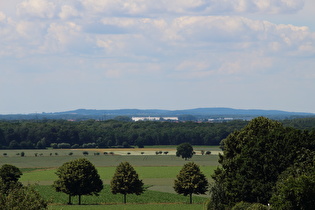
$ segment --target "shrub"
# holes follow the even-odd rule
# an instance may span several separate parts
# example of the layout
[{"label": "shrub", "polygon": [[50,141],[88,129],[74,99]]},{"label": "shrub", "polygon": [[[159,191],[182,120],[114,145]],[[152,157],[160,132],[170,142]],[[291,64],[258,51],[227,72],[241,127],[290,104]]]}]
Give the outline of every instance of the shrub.
[{"label": "shrub", "polygon": [[24,151],[23,153],[22,151],[20,155],[22,156],[20,157],[22,157],[26,156],[25,155]]},{"label": "shrub", "polygon": [[50,145],[53,149],[57,149],[58,148],[58,144],[56,143],[51,143]]},{"label": "shrub", "polygon": [[85,156],[89,154],[86,150],[85,152],[84,150],[83,155],[85,155]]},{"label": "shrub", "polygon": [[58,146],[58,148],[63,149],[67,149],[71,147],[69,143],[59,143]]}]

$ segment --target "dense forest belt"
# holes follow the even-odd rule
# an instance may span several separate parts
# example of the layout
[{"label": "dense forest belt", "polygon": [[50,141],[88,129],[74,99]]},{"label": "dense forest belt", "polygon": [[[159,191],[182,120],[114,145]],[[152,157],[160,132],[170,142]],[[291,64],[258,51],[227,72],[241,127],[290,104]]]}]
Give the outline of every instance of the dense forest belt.
[{"label": "dense forest belt", "polygon": [[[72,122],[63,120],[43,120],[39,121],[0,121],[0,149],[43,149],[51,146],[54,148],[94,148],[123,147],[128,147],[134,145],[141,147],[148,145],[177,145],[184,142],[188,142],[194,145],[219,145],[222,139],[225,139],[231,132],[243,128],[249,122],[238,120],[221,123],[174,122],[154,122],[150,121],[132,122],[125,122],[112,120],[104,121],[87,120],[87,121]],[[296,119],[283,121],[284,125],[298,128],[311,130],[315,128],[315,118],[309,118],[305,119]]]}]

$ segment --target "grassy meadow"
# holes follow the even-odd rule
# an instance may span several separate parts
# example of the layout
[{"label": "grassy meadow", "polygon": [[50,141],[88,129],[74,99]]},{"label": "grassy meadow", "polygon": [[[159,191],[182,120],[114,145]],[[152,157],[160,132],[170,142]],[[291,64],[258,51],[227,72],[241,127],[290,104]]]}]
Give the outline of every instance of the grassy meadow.
[{"label": "grassy meadow", "polygon": [[[21,157],[21,150],[0,150],[0,165],[7,164],[11,164],[20,168],[23,174],[20,180],[23,184],[35,184],[35,187],[43,197],[51,202],[49,209],[103,209],[105,205],[107,209],[179,209],[183,210],[188,209],[203,209],[203,204],[207,199],[208,195],[194,196],[193,200],[195,204],[192,205],[188,204],[189,198],[182,195],[178,195],[174,192],[173,187],[174,180],[182,167],[187,162],[192,161],[199,165],[201,170],[211,182],[210,176],[217,166],[218,155],[195,155],[191,160],[187,161],[173,155],[168,154],[154,155],[146,155],[147,151],[142,155],[104,155],[102,151],[90,149],[88,155],[84,156],[82,152],[88,150],[55,150],[50,149],[46,150],[24,150],[25,156]],[[52,182],[58,178],[55,174],[57,168],[66,162],[78,158],[86,158],[95,165],[104,183],[104,189],[99,196],[82,196],[82,206],[74,205],[65,205],[68,200],[68,196],[63,193],[57,193],[51,186]],[[110,193],[109,184],[114,174],[117,165],[124,161],[128,161],[135,169],[146,186],[147,190],[141,196],[131,195],[127,195],[127,204],[122,204],[122,194],[114,195]],[[148,148],[148,150],[173,150],[173,147],[155,147],[153,148]],[[208,148],[200,147],[200,149],[219,151],[219,147],[214,147]],[[73,197],[73,203],[77,204],[77,198]],[[100,154],[94,155],[96,151]]]}]

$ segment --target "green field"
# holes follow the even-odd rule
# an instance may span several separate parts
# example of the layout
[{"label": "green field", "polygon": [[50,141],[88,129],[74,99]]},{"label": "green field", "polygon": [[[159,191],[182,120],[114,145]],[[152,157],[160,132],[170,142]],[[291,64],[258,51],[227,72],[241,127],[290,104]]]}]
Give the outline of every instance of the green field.
[{"label": "green field", "polygon": [[[82,151],[75,151],[73,155],[67,155],[73,150],[25,150],[25,158],[16,154],[22,151],[10,150],[3,150],[0,152],[8,154],[0,157],[0,165],[5,164],[11,164],[20,168],[23,174],[20,180],[23,184],[36,184],[36,188],[42,196],[51,201],[49,209],[103,209],[105,205],[107,209],[183,209],[201,209],[208,196],[194,196],[194,205],[187,204],[189,198],[175,193],[173,189],[174,180],[184,164],[188,162],[173,155],[134,155],[130,156],[124,155],[93,155],[83,156]],[[51,185],[57,178],[55,174],[57,168],[67,161],[84,157],[92,162],[96,167],[104,183],[105,187],[100,196],[83,196],[82,201],[83,205],[79,207],[76,205],[66,205],[68,197],[66,194],[55,192]],[[147,188],[144,194],[139,196],[131,195],[127,196],[128,205],[122,205],[122,195],[111,195],[109,188],[109,184],[114,174],[117,165],[123,161],[127,161],[132,164]],[[195,155],[191,160],[200,166],[201,171],[205,174],[209,181],[211,181],[210,176],[218,164],[218,155]],[[43,154],[35,157],[34,153]],[[73,198],[73,203],[75,204],[77,198]]]}]

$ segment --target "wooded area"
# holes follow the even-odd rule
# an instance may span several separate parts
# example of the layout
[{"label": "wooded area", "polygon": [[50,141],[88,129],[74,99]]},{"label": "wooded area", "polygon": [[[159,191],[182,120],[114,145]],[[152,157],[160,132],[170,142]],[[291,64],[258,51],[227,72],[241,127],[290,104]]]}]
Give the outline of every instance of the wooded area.
[{"label": "wooded area", "polygon": [[138,122],[124,122],[111,120],[107,121],[96,121],[92,120],[76,122],[72,122],[60,120],[49,120],[36,122],[32,121],[12,122],[9,121],[0,123],[0,148],[17,149],[30,149],[35,148],[42,149],[51,146],[55,148],[76,148],[80,147],[85,148],[92,148],[96,147],[103,148],[117,146],[122,146],[127,147],[130,145],[136,145],[141,147],[145,145],[177,145],[184,142],[189,142],[194,145],[219,145],[220,141],[225,138],[234,130],[241,128],[248,123],[244,121],[236,121],[225,123],[208,123],[182,122],[178,123],[170,122],[152,122],[148,121]]},{"label": "wooded area", "polygon": [[[142,147],[146,145],[178,145],[185,142],[188,142],[193,145],[219,145],[221,141],[234,131],[243,128],[249,122],[238,120],[228,122],[218,123],[176,122],[154,122],[150,121],[128,122],[114,120],[102,121],[89,120],[85,121],[74,122],[62,120],[45,120],[35,121],[0,121],[0,149],[32,149],[36,148],[41,149],[52,146],[54,148],[102,148],[119,146],[124,147],[128,147],[131,145]],[[300,129],[306,129],[310,130],[315,129],[315,118],[304,118],[300,119],[296,119],[281,121],[285,126],[291,126]]]}]

